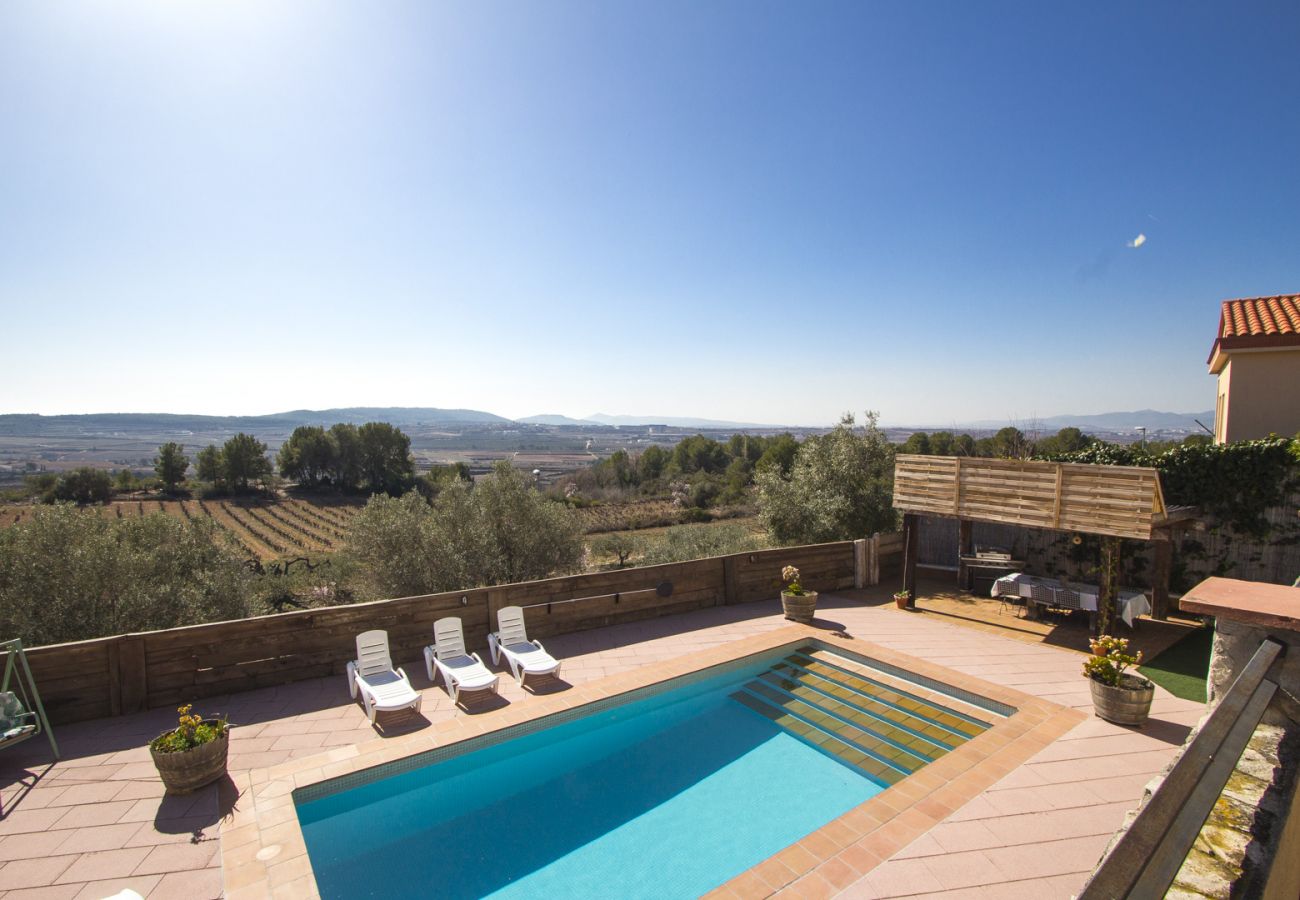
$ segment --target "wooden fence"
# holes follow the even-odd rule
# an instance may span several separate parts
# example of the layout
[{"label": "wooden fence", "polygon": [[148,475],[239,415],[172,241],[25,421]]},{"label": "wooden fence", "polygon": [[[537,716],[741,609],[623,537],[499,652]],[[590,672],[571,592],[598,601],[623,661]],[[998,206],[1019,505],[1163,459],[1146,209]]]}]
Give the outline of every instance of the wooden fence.
[{"label": "wooden fence", "polygon": [[1065,531],[1075,531],[1146,540],[1151,538],[1152,525],[1162,521],[1166,511],[1157,471],[1151,468],[920,455],[897,455],[895,462],[893,506],[900,511],[924,515],[938,515]]},{"label": "wooden fence", "polygon": [[489,625],[500,608],[513,605],[530,607],[526,614],[530,634],[538,638],[675,613],[776,597],[783,565],[799,566],[806,586],[827,592],[877,583],[883,575],[899,571],[902,546],[897,535],[877,535],[870,539],[780,549],[359,604],[303,610],[268,616],[33,648],[27,654],[47,710],[54,722],[69,722],[116,715],[340,673],[354,654],[356,634],[375,628],[387,630],[394,660],[409,667],[421,658],[421,649],[432,641],[433,621],[448,615],[460,616],[468,645],[484,649]]}]

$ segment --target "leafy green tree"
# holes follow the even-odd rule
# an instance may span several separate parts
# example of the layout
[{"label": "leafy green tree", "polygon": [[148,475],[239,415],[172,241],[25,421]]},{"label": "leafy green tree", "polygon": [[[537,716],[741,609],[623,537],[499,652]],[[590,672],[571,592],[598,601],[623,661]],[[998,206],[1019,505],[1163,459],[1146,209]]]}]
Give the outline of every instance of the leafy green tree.
[{"label": "leafy green tree", "polygon": [[267,455],[267,446],[252,436],[241,432],[226,441],[221,450],[224,478],[227,484],[236,492],[247,492],[253,483],[262,479],[271,473],[271,465]]},{"label": "leafy green tree", "polygon": [[294,480],[304,487],[316,487],[328,480],[335,466],[338,449],[336,438],[320,426],[298,426],[279,450],[277,456],[278,469],[282,477]]},{"label": "leafy green tree", "polygon": [[170,494],[175,492],[179,484],[183,482],[190,463],[184,452],[184,446],[176,442],[167,442],[159,447],[158,455],[153,459],[154,470],[165,491]]},{"label": "leafy green tree", "polygon": [[717,475],[725,470],[730,461],[730,457],[723,446],[717,442],[702,435],[696,435],[684,439],[675,446],[672,457],[673,467],[677,472],[688,475],[700,471]]},{"label": "leafy green tree", "polygon": [[757,470],[777,469],[782,476],[788,475],[799,447],[799,442],[788,432],[776,436],[768,442],[756,465]]},{"label": "leafy green tree", "polygon": [[491,474],[477,484],[471,494],[472,505],[489,536],[492,549],[491,557],[485,561],[486,579],[489,583],[507,583],[542,578],[552,573],[574,571],[580,564],[583,550],[580,522],[570,510],[547,500],[525,478],[522,473],[503,460],[496,463]]},{"label": "leafy green tree", "polygon": [[864,428],[857,429],[853,415],[846,414],[832,431],[803,442],[786,479],[773,469],[758,473],[760,516],[775,542],[786,545],[853,539],[884,531],[893,531],[897,524],[892,502],[894,449],[877,426],[877,414],[868,411]]},{"label": "leafy green tree", "polygon": [[1038,441],[1034,449],[1035,455],[1049,456],[1058,454],[1075,452],[1084,449],[1092,443],[1093,439],[1075,427],[1064,427],[1057,434]]},{"label": "leafy green tree", "polygon": [[473,479],[469,468],[464,462],[457,462],[446,466],[434,466],[417,479],[415,486],[417,491],[428,500],[432,500],[447,487],[457,483],[470,484]]},{"label": "leafy green tree", "polygon": [[159,513],[114,520],[82,513],[67,503],[38,509],[29,519],[0,532],[0,633],[21,638],[31,646],[245,617],[251,578],[239,559],[216,540],[215,525],[208,519],[185,521]]},{"label": "leafy green tree", "polygon": [[211,444],[198,452],[196,456],[196,475],[202,481],[216,485],[220,485],[224,482],[225,474],[225,465],[221,449]]},{"label": "leafy green tree", "polygon": [[928,455],[932,453],[930,438],[928,434],[923,432],[918,432],[910,435],[906,442],[901,446],[899,452],[910,454],[915,454]]},{"label": "leafy green tree", "polygon": [[336,454],[330,473],[330,480],[337,487],[344,490],[356,490],[360,488],[364,477],[361,445],[357,426],[346,423],[338,423],[330,428],[329,433],[336,447]]},{"label": "leafy green tree", "polygon": [[131,469],[127,468],[123,468],[117,472],[113,482],[115,491],[119,493],[132,491],[137,489],[140,483]]},{"label": "leafy green tree", "polygon": [[671,458],[670,454],[659,445],[652,445],[644,449],[637,459],[637,468],[640,482],[654,481],[662,477]]},{"label": "leafy green tree", "polygon": [[52,502],[54,490],[58,482],[58,475],[51,472],[41,472],[39,473],[25,476],[24,480],[29,496],[39,497],[44,502]]},{"label": "leafy green tree", "polygon": [[632,556],[639,552],[641,546],[641,542],[638,536],[629,532],[611,532],[599,536],[593,539],[590,545],[591,552],[596,555],[615,557],[617,561],[617,568],[621,569],[627,567]]},{"label": "leafy green tree", "polygon": [[414,477],[414,461],[410,453],[410,438],[391,424],[382,422],[371,422],[362,425],[357,432],[360,451],[361,467],[366,486],[373,492],[384,492],[395,496],[410,488]]},{"label": "leafy green tree", "polygon": [[112,498],[114,491],[112,480],[108,472],[90,467],[82,467],[62,474],[58,477],[49,499],[53,501],[68,501],[81,505],[105,503]]},{"label": "leafy green tree", "polygon": [[952,445],[952,455],[959,456],[977,456],[976,442],[970,434],[964,433],[954,438]]},{"label": "leafy green tree", "polygon": [[1017,428],[1009,426],[1001,429],[990,439],[987,445],[988,451],[985,455],[1003,458],[1017,459],[1026,458],[1033,453],[1033,443]]},{"label": "leafy green tree", "polygon": [[938,431],[929,435],[929,443],[930,447],[929,451],[932,455],[947,456],[954,455],[954,436],[951,432],[945,431]]},{"label": "leafy green tree", "polygon": [[367,572],[377,593],[388,596],[402,596],[535,579],[578,569],[583,553],[580,526],[574,514],[562,505],[548,501],[532,487],[524,475],[503,461],[486,477],[473,486],[457,480],[442,490],[430,505],[415,490],[397,498],[375,495],[352,521],[345,543],[346,552]]}]

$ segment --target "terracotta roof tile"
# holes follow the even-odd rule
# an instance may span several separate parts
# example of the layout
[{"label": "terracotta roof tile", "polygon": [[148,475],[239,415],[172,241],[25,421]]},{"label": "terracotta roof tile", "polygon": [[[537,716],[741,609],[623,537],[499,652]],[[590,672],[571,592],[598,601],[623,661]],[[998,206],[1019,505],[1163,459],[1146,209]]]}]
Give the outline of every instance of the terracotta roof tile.
[{"label": "terracotta roof tile", "polygon": [[1220,332],[1220,338],[1300,334],[1300,295],[1282,295],[1270,297],[1230,300],[1223,302]]},{"label": "terracotta roof tile", "polygon": [[1229,300],[1223,302],[1219,329],[1207,363],[1215,373],[1220,371],[1226,359],[1220,352],[1244,349],[1300,346],[1300,294]]}]

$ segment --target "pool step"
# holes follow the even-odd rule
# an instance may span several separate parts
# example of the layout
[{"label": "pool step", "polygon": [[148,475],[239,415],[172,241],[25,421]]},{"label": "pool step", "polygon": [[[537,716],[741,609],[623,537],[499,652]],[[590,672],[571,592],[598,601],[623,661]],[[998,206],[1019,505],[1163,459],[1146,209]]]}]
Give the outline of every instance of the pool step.
[{"label": "pool step", "polygon": [[866,673],[847,668],[844,660],[832,654],[817,650],[810,652],[806,651],[797,652],[786,658],[785,662],[833,684],[839,689],[891,709],[898,714],[925,722],[926,727],[918,729],[926,735],[955,746],[986,731],[991,723],[938,704]]},{"label": "pool step", "polygon": [[775,722],[782,728],[885,784],[891,784],[947,753],[991,727],[989,723],[906,690],[897,678],[812,647],[804,647],[785,657],[730,696],[734,700]]},{"label": "pool step", "polygon": [[908,725],[906,718],[891,710],[887,711],[858,697],[843,698],[832,693],[835,688],[806,673],[801,673],[791,667],[777,665],[773,671],[760,676],[760,680],[800,700],[846,725],[853,726],[870,736],[873,740],[888,744],[925,763],[938,758],[953,748],[955,744],[930,737]]},{"label": "pool step", "polygon": [[858,769],[877,782],[892,785],[901,780],[908,772],[888,764],[846,741],[839,736],[812,723],[779,704],[775,704],[748,690],[741,690],[730,695],[731,699],[768,718],[784,730],[834,756],[851,767]]}]

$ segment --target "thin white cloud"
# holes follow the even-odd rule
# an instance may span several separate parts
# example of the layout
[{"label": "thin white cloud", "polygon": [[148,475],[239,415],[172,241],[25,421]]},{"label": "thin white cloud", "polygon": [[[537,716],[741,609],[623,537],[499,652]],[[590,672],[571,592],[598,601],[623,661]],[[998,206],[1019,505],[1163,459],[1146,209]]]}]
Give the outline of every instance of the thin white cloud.
[{"label": "thin white cloud", "polygon": [[1130,248],[1137,248],[1142,246],[1146,241],[1146,235],[1141,233],[1126,245]]}]

